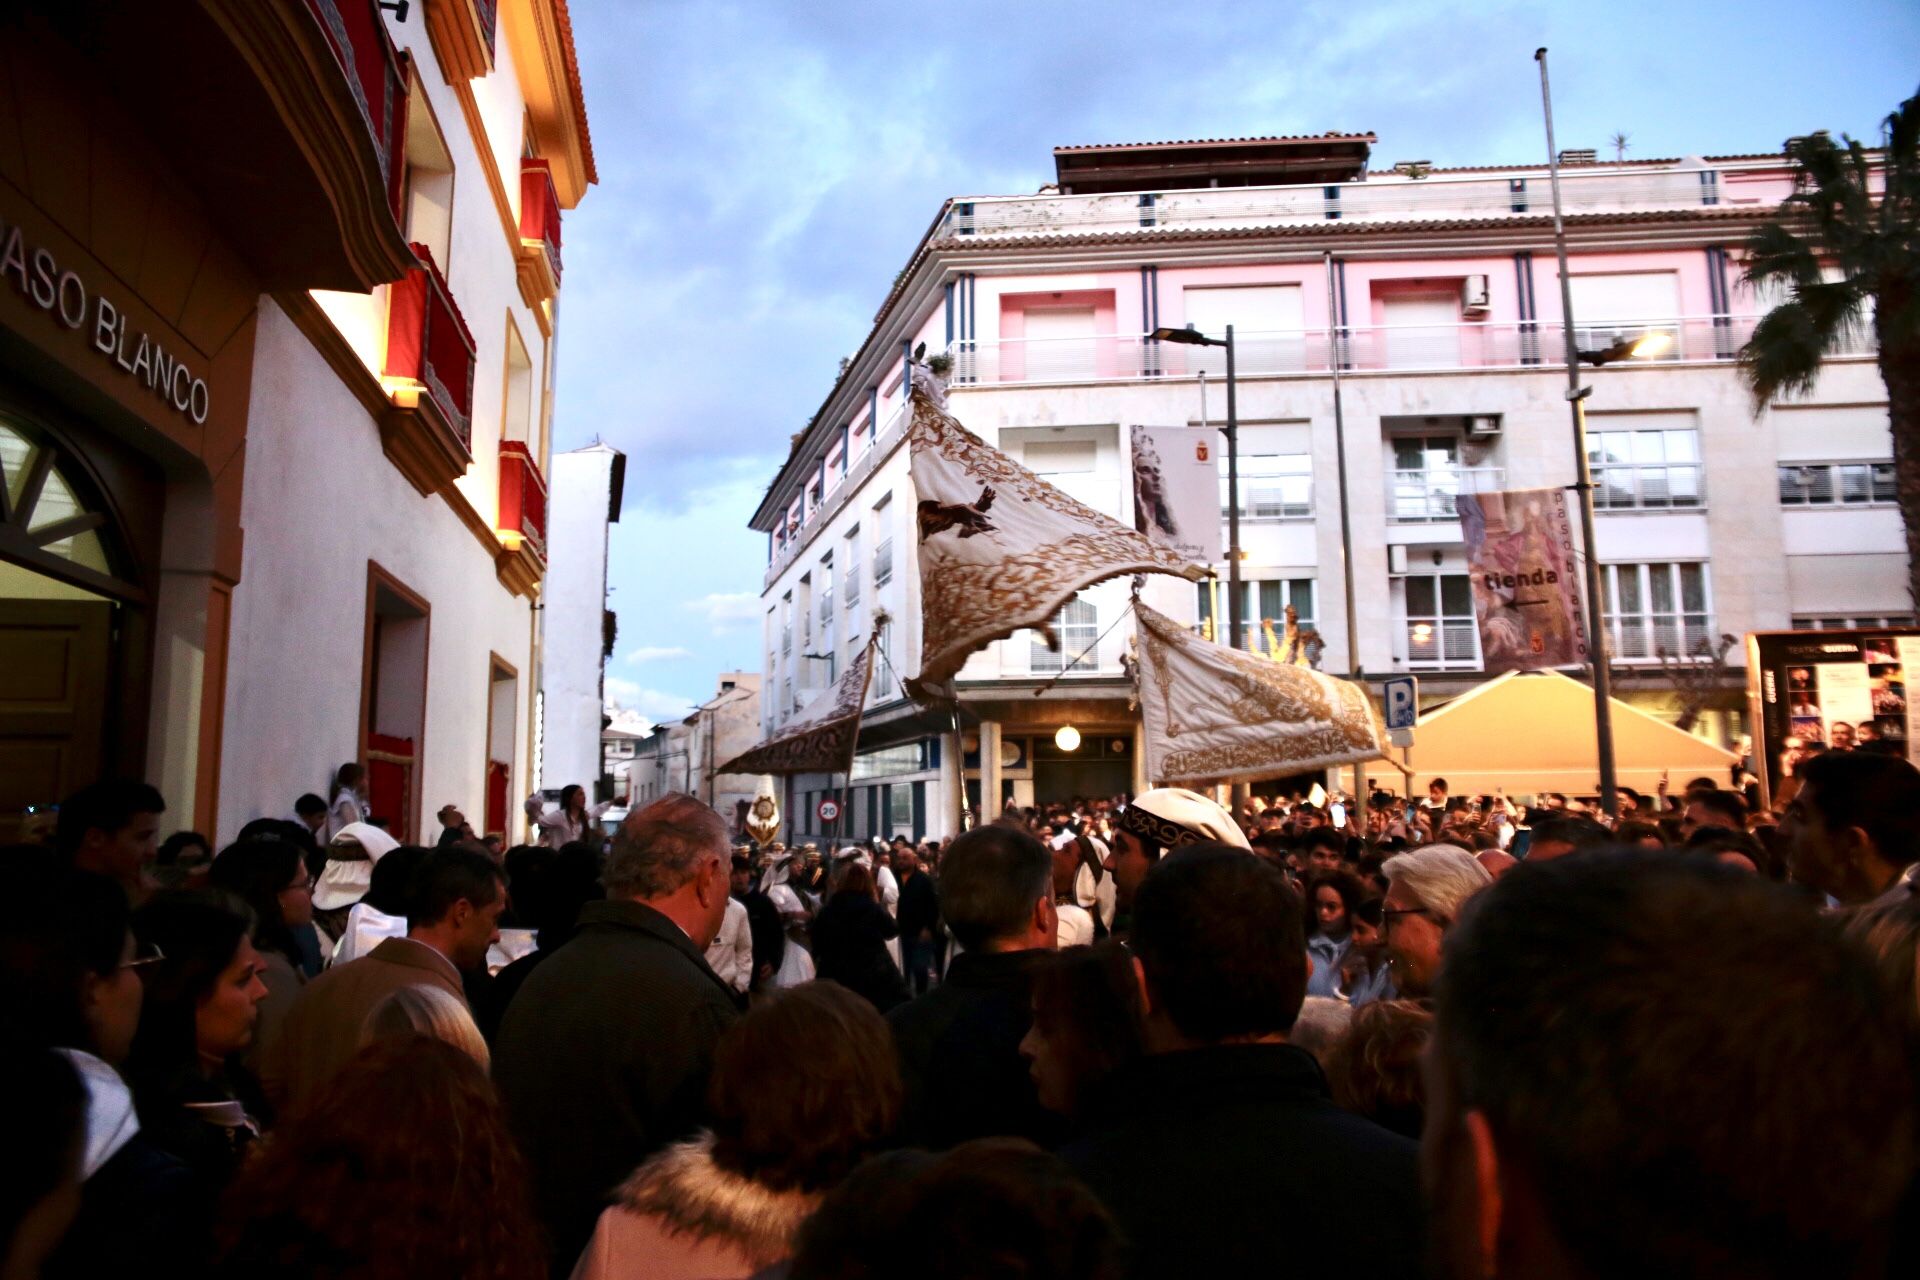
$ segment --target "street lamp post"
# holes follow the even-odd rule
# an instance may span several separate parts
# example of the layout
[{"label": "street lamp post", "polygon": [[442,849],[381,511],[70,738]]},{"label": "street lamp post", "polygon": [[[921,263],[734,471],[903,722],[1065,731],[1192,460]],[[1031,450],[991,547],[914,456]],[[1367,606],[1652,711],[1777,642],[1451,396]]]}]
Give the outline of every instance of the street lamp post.
[{"label": "street lamp post", "polygon": [[[1184,328],[1160,327],[1151,335],[1154,340],[1189,345],[1221,347],[1225,348],[1227,412],[1225,429],[1228,469],[1228,582],[1229,644],[1236,650],[1243,648],[1244,622],[1241,612],[1240,513],[1238,494],[1237,384],[1235,357],[1234,325],[1225,326],[1225,339],[1210,338],[1190,326]],[[1236,810],[1247,795],[1246,783],[1233,785],[1232,793]]]},{"label": "street lamp post", "polygon": [[1553,228],[1560,281],[1564,343],[1577,479],[1576,489],[1585,554],[1586,629],[1594,691],[1600,798],[1603,809],[1610,818],[1618,818],[1617,774],[1611,716],[1611,677],[1604,642],[1591,473],[1587,444],[1584,403],[1593,388],[1580,385],[1581,355],[1575,333],[1566,242],[1561,204],[1558,155],[1554,138],[1546,48],[1542,47],[1535,54],[1539,64],[1553,206]]}]

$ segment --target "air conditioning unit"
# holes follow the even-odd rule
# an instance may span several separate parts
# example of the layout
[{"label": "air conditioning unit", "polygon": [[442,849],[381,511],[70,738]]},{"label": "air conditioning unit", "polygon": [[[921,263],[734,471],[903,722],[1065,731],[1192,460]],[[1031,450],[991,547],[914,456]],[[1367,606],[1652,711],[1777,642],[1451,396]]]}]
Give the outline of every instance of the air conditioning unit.
[{"label": "air conditioning unit", "polygon": [[1470,275],[1465,277],[1462,288],[1462,303],[1463,311],[1470,314],[1479,313],[1484,315],[1490,308],[1489,278],[1485,275]]},{"label": "air conditioning unit", "polygon": [[1502,417],[1498,415],[1480,415],[1469,417],[1467,424],[1467,438],[1474,440],[1485,440],[1499,437],[1502,430]]}]

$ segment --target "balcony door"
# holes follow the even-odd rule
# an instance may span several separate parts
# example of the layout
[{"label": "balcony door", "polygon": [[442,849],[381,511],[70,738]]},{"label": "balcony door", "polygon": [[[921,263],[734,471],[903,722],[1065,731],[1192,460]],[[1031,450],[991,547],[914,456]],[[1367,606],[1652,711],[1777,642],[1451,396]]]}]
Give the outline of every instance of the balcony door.
[{"label": "balcony door", "polygon": [[1025,333],[1024,362],[1026,380],[1043,382],[1086,380],[1096,374],[1096,314],[1093,306],[1043,307],[1028,306],[1025,310]]},{"label": "balcony door", "polygon": [[1390,442],[1393,454],[1392,483],[1392,516],[1397,521],[1417,521],[1450,520],[1457,518],[1454,498],[1461,490],[1461,441],[1457,433],[1394,437]]},{"label": "balcony door", "polygon": [[1385,298],[1382,306],[1386,367],[1392,369],[1458,368],[1461,364],[1460,333],[1460,298],[1458,292],[1451,290],[1398,294]]}]

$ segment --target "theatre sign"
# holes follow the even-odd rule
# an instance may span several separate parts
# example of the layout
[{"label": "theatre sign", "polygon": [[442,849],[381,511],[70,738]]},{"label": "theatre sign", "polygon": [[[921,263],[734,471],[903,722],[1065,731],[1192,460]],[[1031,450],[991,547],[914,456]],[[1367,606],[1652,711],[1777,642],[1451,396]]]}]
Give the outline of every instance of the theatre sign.
[{"label": "theatre sign", "polygon": [[51,250],[28,245],[21,226],[0,223],[0,277],[9,280],[27,300],[70,330],[90,329],[92,347],[174,409],[197,425],[206,423],[211,403],[207,382],[189,369],[184,359],[175,356],[144,332],[130,333],[125,313],[102,293],[92,293],[78,272],[61,267]]}]

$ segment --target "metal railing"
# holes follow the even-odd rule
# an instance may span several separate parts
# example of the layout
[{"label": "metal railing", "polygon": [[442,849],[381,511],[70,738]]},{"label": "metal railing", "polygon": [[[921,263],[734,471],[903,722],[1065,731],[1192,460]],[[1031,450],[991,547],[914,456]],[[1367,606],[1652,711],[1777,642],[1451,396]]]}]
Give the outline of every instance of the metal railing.
[{"label": "metal railing", "polygon": [[498,525],[499,530],[519,533],[532,547],[543,561],[546,557],[546,528],[547,488],[538,463],[525,442],[501,441],[499,462]]},{"label": "metal railing", "polygon": [[1897,485],[1892,462],[1857,462],[1853,463],[1825,463],[1781,464],[1778,469],[1779,498],[1782,506],[1809,507],[1889,505],[1897,501]]},{"label": "metal railing", "polygon": [[1664,653],[1678,658],[1694,653],[1699,645],[1711,645],[1716,636],[1712,615],[1705,612],[1653,615],[1644,614],[1618,615],[1609,613],[1602,616],[1610,655],[1616,661],[1656,660]]},{"label": "metal railing", "polygon": [[1398,469],[1389,473],[1388,519],[1396,523],[1446,522],[1459,519],[1454,500],[1457,495],[1500,491],[1505,485],[1505,472],[1503,467],[1436,466],[1422,469]]},{"label": "metal railing", "polygon": [[[1415,325],[1349,326],[1331,337],[1325,329],[1236,333],[1236,372],[1240,376],[1327,376],[1337,363],[1344,374],[1364,374],[1466,370],[1556,368],[1564,363],[1563,328],[1556,320]],[[1143,333],[1059,338],[955,341],[946,350],[954,358],[954,387],[1093,383],[1224,375],[1224,355],[1217,349],[1160,342]],[[1575,323],[1576,344],[1583,350],[1597,351],[1650,334],[1663,335],[1667,346],[1656,355],[1620,362],[1612,367],[1731,362],[1751,334],[1757,315],[1676,317]],[[1835,356],[1865,356],[1875,351],[1870,332],[1850,333]]]},{"label": "metal railing", "polygon": [[1406,658],[1409,668],[1446,669],[1477,669],[1481,664],[1477,626],[1472,620],[1415,618],[1406,621]]},{"label": "metal railing", "polygon": [[[1410,182],[1378,177],[1355,183],[1153,192],[1144,207],[1140,193],[990,197],[956,201],[949,207],[935,238],[1070,235],[1196,229],[1222,229],[1311,224],[1537,216],[1552,209],[1547,173],[1520,172],[1497,176],[1433,177]],[[1721,194],[1717,171],[1697,168],[1562,173],[1562,206],[1567,213],[1681,210],[1717,204]]]},{"label": "metal railing", "polygon": [[1702,464],[1696,462],[1674,463],[1617,463],[1596,461],[1591,464],[1595,509],[1605,511],[1636,510],[1699,510],[1705,507]]},{"label": "metal railing", "polygon": [[527,157],[522,160],[521,187],[521,217],[520,232],[523,242],[539,246],[544,251],[555,279],[561,276],[561,239],[562,213],[549,161],[539,157]]},{"label": "metal railing", "polygon": [[766,572],[763,585],[769,586],[796,560],[822,528],[833,518],[904,436],[909,417],[909,401],[903,400],[893,411],[874,438],[872,445],[851,463],[846,474],[837,478],[831,491],[825,494],[821,503],[805,517],[801,525],[790,534],[784,547],[778,549]]},{"label": "metal railing", "polygon": [[471,421],[476,345],[427,246],[411,245],[419,264],[388,288],[389,321],[387,347],[383,371],[384,377],[407,379],[421,384],[464,448],[471,450]]}]

